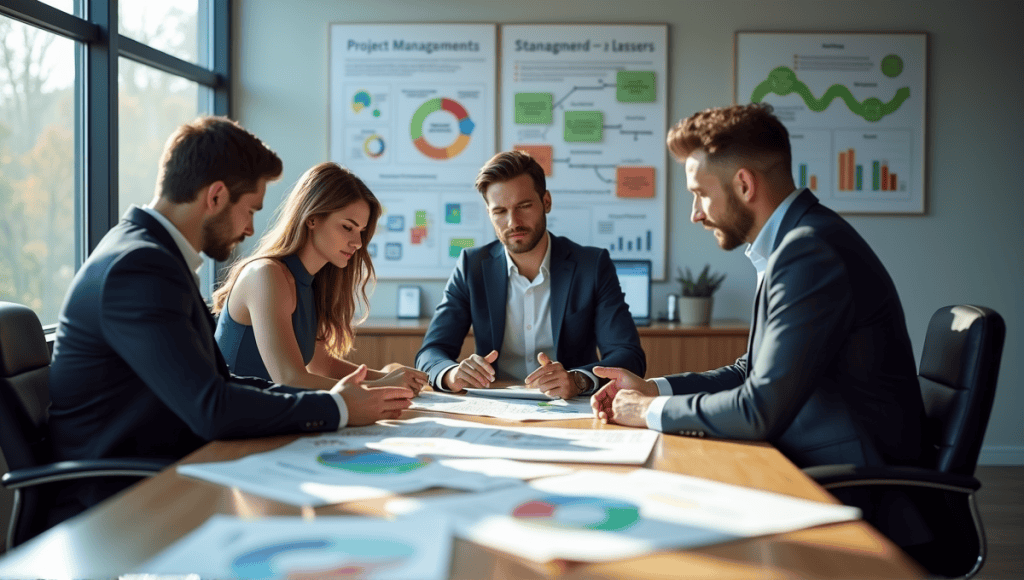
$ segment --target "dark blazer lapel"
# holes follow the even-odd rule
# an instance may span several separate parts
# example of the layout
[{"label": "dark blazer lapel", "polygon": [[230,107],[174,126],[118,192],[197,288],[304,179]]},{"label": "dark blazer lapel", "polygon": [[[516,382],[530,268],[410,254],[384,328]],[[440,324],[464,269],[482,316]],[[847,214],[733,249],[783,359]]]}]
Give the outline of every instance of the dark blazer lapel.
[{"label": "dark blazer lapel", "polygon": [[756,344],[759,344],[760,340],[755,340],[755,336],[760,328],[759,319],[759,315],[761,311],[760,305],[764,284],[764,277],[758,285],[753,303],[751,325],[748,337],[748,345],[746,353],[747,358],[746,362],[748,377],[752,370],[753,352]]},{"label": "dark blazer lapel", "polygon": [[[747,369],[749,374],[752,369],[752,365],[755,349],[759,347],[761,341],[758,333],[766,320],[767,310],[767,296],[764,296],[766,281],[768,275],[767,271],[758,285],[754,300],[751,327],[748,340],[747,357]],[[774,253],[784,236],[791,230],[795,228],[804,214],[813,206],[818,203],[818,199],[806,187],[793,201],[782,219],[776,236],[772,243],[772,252]],[[766,255],[766,259],[771,257]]]},{"label": "dark blazer lapel", "polygon": [[550,275],[551,275],[550,286],[552,336],[556,351],[556,356],[561,356],[557,351],[560,344],[560,333],[565,316],[569,293],[575,271],[576,263],[571,258],[570,253],[560,237],[549,233],[551,246]]},{"label": "dark blazer lapel", "polygon": [[[494,245],[488,258],[483,261],[484,285],[486,296],[492,341],[494,348],[500,351],[503,342],[506,313],[508,275],[507,270],[507,264],[504,253],[504,247],[500,243]],[[483,332],[481,328],[474,328],[474,332]]]},{"label": "dark blazer lapel", "polygon": [[812,207],[818,203],[818,200],[809,189],[804,189],[795,199],[787,211],[781,222],[775,239],[772,244],[772,253],[776,250],[786,234],[797,226],[804,214]]}]

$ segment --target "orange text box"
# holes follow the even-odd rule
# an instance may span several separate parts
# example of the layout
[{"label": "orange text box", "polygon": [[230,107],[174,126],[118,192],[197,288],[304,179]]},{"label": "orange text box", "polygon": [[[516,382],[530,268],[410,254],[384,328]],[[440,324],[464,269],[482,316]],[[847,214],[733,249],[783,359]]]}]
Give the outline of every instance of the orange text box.
[{"label": "orange text box", "polygon": [[619,166],[616,170],[616,196],[620,198],[655,198],[655,168],[647,166]]},{"label": "orange text box", "polygon": [[532,156],[544,170],[545,176],[551,176],[553,173],[553,147],[549,145],[515,145],[513,149],[525,152]]}]

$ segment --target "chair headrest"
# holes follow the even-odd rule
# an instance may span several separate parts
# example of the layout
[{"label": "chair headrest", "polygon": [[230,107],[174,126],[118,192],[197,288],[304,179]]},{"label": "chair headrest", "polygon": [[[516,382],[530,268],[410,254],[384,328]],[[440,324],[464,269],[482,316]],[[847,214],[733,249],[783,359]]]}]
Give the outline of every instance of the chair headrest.
[{"label": "chair headrest", "polygon": [[8,302],[0,302],[0,377],[12,377],[33,369],[47,366],[50,361],[50,356],[41,324],[34,311],[22,305]]}]

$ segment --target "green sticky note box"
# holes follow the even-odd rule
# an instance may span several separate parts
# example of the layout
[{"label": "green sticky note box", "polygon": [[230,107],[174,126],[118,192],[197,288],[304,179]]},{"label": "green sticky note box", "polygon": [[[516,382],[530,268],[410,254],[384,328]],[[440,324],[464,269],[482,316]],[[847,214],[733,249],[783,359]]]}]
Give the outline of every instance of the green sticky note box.
[{"label": "green sticky note box", "polygon": [[552,119],[553,98],[551,93],[516,93],[514,98],[515,124],[552,124]]},{"label": "green sticky note box", "polygon": [[655,73],[651,71],[618,71],[616,81],[616,97],[618,102],[655,102],[656,96]]},{"label": "green sticky note box", "polygon": [[565,114],[564,129],[564,140],[567,142],[600,142],[603,138],[603,113],[600,111],[567,111]]}]

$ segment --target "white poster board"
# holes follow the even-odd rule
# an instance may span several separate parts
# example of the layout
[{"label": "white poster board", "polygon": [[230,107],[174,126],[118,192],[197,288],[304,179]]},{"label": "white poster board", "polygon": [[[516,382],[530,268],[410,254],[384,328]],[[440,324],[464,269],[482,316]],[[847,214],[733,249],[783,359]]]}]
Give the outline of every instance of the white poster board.
[{"label": "white poster board", "polygon": [[552,24],[548,25],[503,25],[501,31],[501,150],[522,149],[534,155],[544,168],[554,207],[548,217],[548,229],[578,243],[608,249],[612,258],[651,259],[655,280],[665,279],[667,186],[665,137],[667,128],[667,25],[608,25]]},{"label": "white poster board", "polygon": [[798,187],[810,187],[824,204],[842,213],[923,213],[925,209],[925,139],[927,36],[923,33],[823,33],[737,32],[736,37],[736,103],[763,102],[772,104],[776,114],[790,132],[794,178]]},{"label": "white poster board", "polygon": [[380,200],[385,210],[368,249],[379,278],[448,278],[462,248],[481,245],[495,239],[480,196],[472,186],[479,168],[495,153],[495,131],[496,27],[492,24],[332,24],[330,28],[330,158],[358,174]]}]

